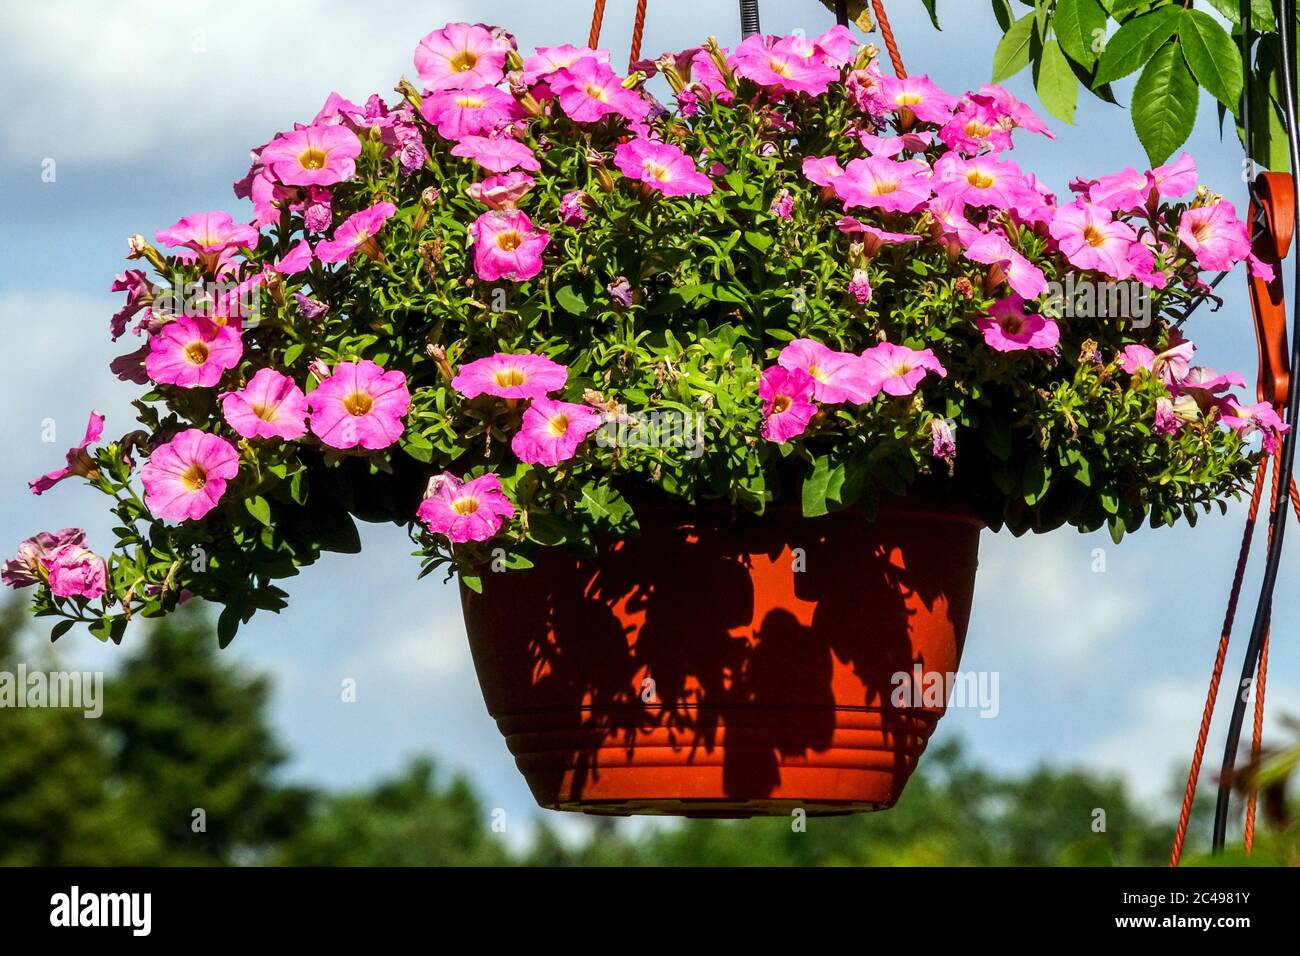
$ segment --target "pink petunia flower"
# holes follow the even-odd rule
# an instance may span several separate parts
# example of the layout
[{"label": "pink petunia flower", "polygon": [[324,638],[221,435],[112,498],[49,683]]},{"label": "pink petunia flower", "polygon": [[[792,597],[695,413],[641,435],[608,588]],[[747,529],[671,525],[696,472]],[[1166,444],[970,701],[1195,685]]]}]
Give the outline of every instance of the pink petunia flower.
[{"label": "pink petunia flower", "polygon": [[451,382],[451,387],[470,399],[486,394],[506,399],[540,399],[566,385],[568,372],[566,367],[541,355],[497,353],[462,366]]},{"label": "pink petunia flower", "polygon": [[61,598],[78,597],[89,599],[99,598],[107,592],[107,570],[104,560],[81,544],[66,544],[41,558],[41,563],[48,578],[51,594]]},{"label": "pink petunia flower", "polygon": [[434,93],[424,98],[419,109],[423,118],[436,128],[438,135],[447,140],[458,140],[470,135],[484,135],[522,117],[523,112],[515,98],[493,85],[475,89],[449,90]]},{"label": "pink petunia flower", "polygon": [[1147,370],[1156,375],[1167,385],[1176,385],[1188,377],[1191,372],[1190,364],[1195,352],[1195,346],[1190,340],[1172,341],[1168,349],[1158,354],[1148,347],[1138,344],[1132,344],[1125,346],[1120,355],[1120,365],[1130,375],[1135,374],[1140,369]]},{"label": "pink petunia flower", "polygon": [[791,219],[793,213],[794,203],[794,198],[788,189],[781,189],[773,199],[769,207],[769,212],[776,217],[786,220]]},{"label": "pink petunia flower", "polygon": [[311,245],[306,239],[302,239],[274,264],[274,270],[283,275],[295,275],[306,271],[311,265],[315,258]]},{"label": "pink petunia flower", "polygon": [[114,342],[123,335],[130,320],[143,309],[151,305],[155,297],[156,289],[141,270],[128,270],[116,277],[109,290],[115,292],[127,291],[127,302],[112,317],[110,321],[111,338]]},{"label": "pink petunia flower", "polygon": [[1220,420],[1223,424],[1244,437],[1258,430],[1264,434],[1264,450],[1271,454],[1276,452],[1278,436],[1290,431],[1290,426],[1283,421],[1271,403],[1266,401],[1251,405],[1242,405],[1234,399],[1228,399],[1226,413],[1221,416]]},{"label": "pink petunia flower", "polygon": [[951,421],[939,418],[931,420],[932,456],[941,460],[951,463],[955,459],[957,448],[955,432]]},{"label": "pink petunia flower", "polygon": [[862,207],[877,208],[887,212],[913,212],[925,205],[932,195],[928,166],[917,160],[897,161],[881,157],[871,157],[863,159],[854,159],[847,164],[844,175],[833,179],[832,187],[847,208]]},{"label": "pink petunia flower", "polygon": [[235,223],[230,215],[224,212],[209,212],[184,217],[172,226],[157,232],[155,238],[160,245],[185,248],[193,251],[202,257],[209,258],[242,246],[256,246],[259,238],[259,231],[251,225]]},{"label": "pink petunia flower", "polygon": [[619,145],[615,151],[614,162],[629,179],[643,182],[649,187],[669,196],[708,195],[713,191],[713,184],[709,178],[697,170],[693,161],[679,148],[673,145],[644,139],[639,139]]},{"label": "pink petunia flower", "polygon": [[286,185],[305,186],[329,186],[349,179],[355,174],[355,160],[361,152],[361,142],[355,133],[342,125],[316,125],[280,134],[261,150],[260,158],[275,179]]},{"label": "pink petunia flower", "polygon": [[603,425],[603,416],[586,405],[556,401],[546,398],[535,398],[524,413],[520,429],[512,438],[511,448],[523,463],[554,466],[573,457],[578,447],[590,433]]},{"label": "pink petunia flower", "polygon": [[575,228],[582,226],[587,221],[588,215],[584,207],[590,202],[590,198],[584,191],[570,191],[562,197],[560,205],[560,217],[564,225]]},{"label": "pink petunia flower", "polygon": [[1177,414],[1172,400],[1166,397],[1156,399],[1153,429],[1159,435],[1173,435],[1180,431],[1183,423]]},{"label": "pink petunia flower", "polygon": [[1011,129],[1010,124],[1003,122],[1003,114],[992,105],[969,97],[964,97],[951,117],[942,127],[938,134],[941,141],[951,149],[967,156],[974,156],[986,150],[992,153],[997,153],[1012,147]]},{"label": "pink petunia flower", "polygon": [[1033,110],[1000,85],[986,84],[977,92],[969,95],[971,99],[987,104],[997,109],[1002,116],[1015,127],[1022,128],[1029,132],[1042,134],[1051,139],[1056,138],[1049,128]]},{"label": "pink petunia flower", "polygon": [[495,137],[467,136],[451,149],[452,155],[473,159],[480,167],[491,172],[502,173],[518,168],[528,171],[537,171],[541,169],[540,163],[531,149],[526,145],[508,137],[501,136]]},{"label": "pink petunia flower", "polygon": [[414,61],[417,72],[426,89],[430,91],[477,88],[496,85],[503,77],[505,63],[511,44],[502,37],[497,36],[483,26],[464,23],[452,23],[428,34],[417,45]]},{"label": "pink petunia flower", "polygon": [[940,377],[946,377],[946,370],[931,349],[915,350],[885,342],[864,351],[861,358],[865,364],[867,377],[875,394],[882,391],[893,396],[904,396],[912,394],[927,374],[932,373]]},{"label": "pink petunia flower", "polygon": [[859,305],[865,305],[870,302],[873,296],[873,290],[867,270],[859,268],[854,270],[848,286],[847,291]]},{"label": "pink petunia flower", "polygon": [[1195,190],[1198,183],[1198,170],[1193,157],[1185,151],[1174,163],[1164,165],[1152,171],[1151,176],[1157,192],[1161,197],[1179,197]]},{"label": "pink petunia flower", "polygon": [[379,202],[352,215],[335,229],[333,239],[320,241],[315,248],[315,255],[323,263],[335,263],[345,261],[358,251],[365,253],[376,259],[383,257],[378,245],[374,240],[388,219],[396,213],[396,207],[391,202]]},{"label": "pink petunia flower", "polygon": [[846,234],[858,236],[862,247],[863,256],[867,259],[873,259],[885,245],[902,244],[918,241],[923,237],[916,234],[891,232],[874,227],[851,216],[840,217],[836,224],[840,231]]},{"label": "pink petunia flower", "polygon": [[549,233],[534,226],[526,213],[517,209],[485,211],[470,227],[469,232],[473,246],[475,271],[479,278],[491,282],[504,278],[510,281],[520,282],[533,278],[541,272],[543,264],[542,255],[550,240]]},{"label": "pink petunia flower", "polygon": [[883,74],[879,81],[881,97],[891,110],[908,109],[922,122],[944,125],[949,119],[958,102],[957,98],[943,91],[926,76],[909,76],[903,80]]},{"label": "pink petunia flower", "polygon": [[31,586],[40,583],[48,574],[42,560],[65,546],[85,547],[85,531],[78,528],[66,528],[56,532],[41,532],[23,541],[18,548],[17,555],[0,565],[0,582],[15,589]]},{"label": "pink petunia flower", "polygon": [[548,84],[566,115],[578,123],[595,123],[610,115],[619,115],[631,121],[644,120],[647,114],[647,103],[634,91],[624,88],[622,81],[607,64],[590,57],[580,59],[571,65],[558,71],[549,79]]},{"label": "pink petunia flower", "polygon": [[472,198],[493,210],[516,208],[519,202],[535,185],[534,177],[520,171],[513,171],[505,174],[489,176],[480,182],[471,184],[465,191]]},{"label": "pink petunia flower", "polygon": [[167,520],[181,521],[201,519],[214,508],[225,493],[228,481],[233,479],[239,471],[239,456],[236,447],[224,438],[196,429],[189,429],[179,433],[170,441],[156,448],[141,469],[141,479],[145,489],[145,504],[155,516]]},{"label": "pink petunia flower", "polygon": [[1133,266],[1129,258],[1129,250],[1137,238],[1136,232],[1125,223],[1114,220],[1109,210],[1080,199],[1066,206],[1059,207],[1049,226],[1049,233],[1059,242],[1059,249],[1069,262],[1078,268],[1098,271],[1115,279],[1126,279],[1132,275]]},{"label": "pink petunia flower", "polygon": [[936,191],[943,196],[959,199],[969,206],[1013,210],[1041,204],[1041,199],[1029,186],[1023,173],[1014,162],[999,160],[990,155],[966,159],[955,153],[947,153],[935,163]]},{"label": "pink petunia flower", "polygon": [[39,495],[70,477],[76,476],[85,477],[95,474],[97,469],[86,448],[101,439],[105,417],[100,412],[91,411],[83,439],[75,446],[67,451],[65,467],[55,470],[29,482],[29,487],[33,494]]},{"label": "pink petunia flower", "polygon": [[1042,270],[1013,248],[1004,235],[990,232],[979,236],[963,250],[963,255],[973,261],[998,266],[1004,270],[1008,283],[1014,292],[1030,300],[1038,298],[1047,289],[1047,280]]},{"label": "pink petunia flower", "polygon": [[1140,172],[1130,167],[1117,174],[1103,177],[1087,186],[1086,198],[1089,202],[1115,213],[1129,213],[1144,210],[1155,184],[1153,174],[1149,172]]},{"label": "pink petunia flower", "polygon": [[610,60],[609,50],[598,50],[566,44],[562,46],[537,48],[536,54],[525,59],[523,67],[523,81],[530,86],[561,70],[568,69],[581,60],[590,58],[599,63],[609,64]]},{"label": "pink petunia flower", "polygon": [[219,325],[205,318],[181,317],[165,325],[160,332],[151,338],[145,368],[150,379],[157,384],[170,384],[188,388],[213,386],[219,381],[223,373],[237,365],[244,352],[239,330],[230,325]]},{"label": "pink petunia flower", "polygon": [[1197,264],[1204,270],[1225,271],[1251,254],[1250,236],[1246,224],[1238,219],[1233,205],[1225,200],[1211,205],[1188,209],[1182,216],[1178,230],[1179,240],[1195,254]]},{"label": "pink petunia flower", "polygon": [[765,370],[760,377],[759,396],[763,402],[764,421],[762,428],[762,436],[769,441],[783,443],[803,434],[818,409],[812,400],[816,380],[803,369],[788,369],[777,365]]},{"label": "pink petunia flower", "polygon": [[270,368],[262,368],[255,373],[241,391],[224,393],[220,398],[225,421],[243,438],[279,438],[289,440],[301,437],[307,430],[305,422],[308,409],[306,396],[290,377]]},{"label": "pink petunia flower", "polygon": [[836,179],[844,175],[844,170],[834,156],[816,157],[805,157],[802,166],[802,172],[807,179],[817,185],[825,187],[831,187]]},{"label": "pink petunia flower", "polygon": [[983,332],[986,344],[997,351],[1006,352],[1029,350],[1052,351],[1059,343],[1060,331],[1056,322],[1038,314],[1025,314],[1025,299],[1015,294],[1000,300],[991,307],[989,316],[978,320],[976,324]]},{"label": "pink petunia flower", "polygon": [[840,75],[839,69],[825,63],[821,57],[806,55],[800,47],[800,37],[777,38],[755,34],[742,42],[731,56],[729,61],[738,75],[760,85],[784,93],[802,93],[814,96],[821,96]]},{"label": "pink petunia flower", "polygon": [[835,351],[821,343],[808,339],[797,339],[785,346],[778,358],[778,364],[787,370],[806,372],[813,380],[813,396],[816,401],[829,404],[848,402],[862,404],[871,401],[878,392],[869,379],[861,358],[855,354]]},{"label": "pink petunia flower", "polygon": [[410,398],[404,374],[398,370],[386,371],[373,361],[363,360],[359,362],[342,362],[337,364],[330,375],[307,397],[311,431],[327,446],[343,449],[357,447],[373,450],[386,449],[399,439],[404,429],[403,420],[409,408]]},{"label": "pink petunia flower", "polygon": [[430,479],[427,495],[417,510],[417,516],[431,532],[444,535],[454,544],[489,540],[499,531],[504,519],[512,518],[516,510],[503,491],[499,478],[494,474],[487,474],[463,483],[448,472]]}]

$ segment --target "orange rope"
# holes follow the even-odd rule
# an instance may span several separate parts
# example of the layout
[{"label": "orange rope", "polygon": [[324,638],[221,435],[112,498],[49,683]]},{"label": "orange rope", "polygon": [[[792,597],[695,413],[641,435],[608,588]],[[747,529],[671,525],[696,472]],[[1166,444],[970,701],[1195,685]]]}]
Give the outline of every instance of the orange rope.
[{"label": "orange rope", "polygon": [[606,0],[595,0],[592,22],[589,36],[588,47],[593,50],[597,48],[600,38],[606,4]]},{"label": "orange rope", "polygon": [[1240,596],[1268,468],[1268,457],[1261,457],[1258,468],[1239,554],[1210,683],[1181,808],[1169,865],[1174,868],[1179,864],[1208,737]]},{"label": "orange rope", "polygon": [[628,72],[632,73],[635,63],[639,60],[645,24],[647,0],[638,0],[633,28],[632,42],[629,60]]},{"label": "orange rope", "polygon": [[897,77],[902,80],[907,77],[902,58],[887,15],[884,8],[883,0],[872,0],[872,5],[875,17],[894,70]]}]

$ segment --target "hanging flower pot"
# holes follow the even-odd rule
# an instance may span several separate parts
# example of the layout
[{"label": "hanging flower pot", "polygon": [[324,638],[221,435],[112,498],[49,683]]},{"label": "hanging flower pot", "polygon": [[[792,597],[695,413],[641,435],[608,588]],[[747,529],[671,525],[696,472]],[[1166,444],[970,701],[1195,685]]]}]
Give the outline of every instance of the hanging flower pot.
[{"label": "hanging flower pot", "polygon": [[809,521],[792,509],[737,520],[723,511],[645,502],[638,509],[645,531],[636,539],[607,543],[590,559],[550,549],[529,572],[485,575],[481,594],[462,588],[467,633],[487,704],[541,807],[589,812],[745,816],[761,813],[836,813],[887,808],[895,803],[944,710],[945,694],[925,694],[957,671],[972,600],[980,524],[970,513],[887,505],[873,522],[855,510]]},{"label": "hanging flower pot", "polygon": [[471,645],[488,706],[542,805],[584,811],[725,814],[886,808],[895,801],[945,706],[930,688],[956,671],[969,613],[979,529],[1132,531],[1189,518],[1240,493],[1253,468],[1252,434],[1273,448],[1282,426],[1270,406],[1240,399],[1241,377],[1198,368],[1183,319],[1211,290],[1199,277],[1250,257],[1248,232],[1229,203],[1199,184],[1190,156],[1155,170],[1073,181],[1062,198],[1003,155],[1021,134],[1048,132],[1032,111],[999,86],[953,96],[923,77],[891,78],[843,26],[816,38],[752,36],[730,51],[711,41],[618,76],[605,52],[566,46],[524,55],[504,29],[453,23],[423,37],[397,99],[329,97],[319,112],[261,144],[235,190],[252,211],[199,213],[129,244],[132,265],[112,286],[128,298],[109,326],[115,341],[132,328],[142,343],[111,362],[117,377],[141,385],[138,427],[105,442],[99,414],[61,468],[32,482],[37,494],[77,477],[110,496],[117,545],[102,557],[78,528],[33,535],[3,567],[5,584],[33,588],[35,613],[121,641],[131,620],[165,615],[190,596],[219,604],[222,645],[256,612],[285,606],[283,582],[327,552],[359,549],[354,518],[404,524],[428,572],[459,580]]}]

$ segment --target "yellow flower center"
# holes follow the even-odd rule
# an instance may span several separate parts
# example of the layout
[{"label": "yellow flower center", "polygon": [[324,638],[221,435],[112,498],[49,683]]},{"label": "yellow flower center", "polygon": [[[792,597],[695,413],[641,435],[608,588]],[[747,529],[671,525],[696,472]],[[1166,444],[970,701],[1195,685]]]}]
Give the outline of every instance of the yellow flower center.
[{"label": "yellow flower center", "polygon": [[315,170],[323,168],[328,165],[328,156],[326,152],[316,147],[309,147],[299,155],[298,160],[302,168],[309,170]]},{"label": "yellow flower center", "polygon": [[370,395],[360,391],[349,394],[343,401],[343,405],[350,415],[359,417],[368,413],[373,408],[373,400]]},{"label": "yellow flower center", "polygon": [[452,503],[452,508],[457,515],[464,516],[474,514],[479,508],[479,502],[476,498],[469,496],[466,496],[455,499]]},{"label": "yellow flower center", "polygon": [[786,395],[778,395],[773,400],[771,414],[775,415],[784,413],[790,409],[792,405],[792,399]]},{"label": "yellow flower center", "polygon": [[813,364],[808,366],[807,371],[810,376],[819,382],[825,383],[828,380],[825,374],[817,365]]},{"label": "yellow flower center", "polygon": [[185,487],[191,491],[201,490],[206,485],[206,471],[196,463],[190,465],[185,471],[180,474],[180,480]]},{"label": "yellow flower center", "polygon": [[773,73],[784,78],[791,76],[791,71],[787,63],[778,59],[773,58],[769,60],[769,67]]},{"label": "yellow flower center", "polygon": [[465,95],[455,99],[455,104],[459,107],[469,109],[475,109],[485,107],[485,101],[483,98],[471,95]]},{"label": "yellow flower center", "polygon": [[194,365],[203,365],[209,357],[210,351],[207,345],[200,341],[190,342],[185,348],[184,353],[185,357],[188,362]]},{"label": "yellow flower center", "polygon": [[588,96],[598,101],[603,103],[608,101],[608,96],[604,88],[593,84],[586,84],[585,91]]},{"label": "yellow flower center", "polygon": [[569,417],[565,414],[561,414],[555,416],[548,421],[548,429],[554,437],[559,437],[564,436],[567,432],[569,424]]},{"label": "yellow flower center", "polygon": [[989,172],[976,169],[969,171],[966,178],[969,184],[977,188],[984,189],[990,188],[994,185],[995,179]]},{"label": "yellow flower center", "polygon": [[257,404],[250,404],[250,408],[257,417],[262,420],[268,422],[274,422],[277,417],[277,409],[273,406]]},{"label": "yellow flower center", "polygon": [[514,367],[504,369],[494,372],[493,379],[496,385],[503,388],[522,386],[526,382],[526,377],[522,370]]},{"label": "yellow flower center", "polygon": [[896,105],[901,106],[911,106],[921,104],[925,98],[918,92],[912,91],[908,91],[900,94],[896,99]]},{"label": "yellow flower center", "polygon": [[1105,245],[1107,240],[1105,235],[1094,226],[1090,224],[1084,229],[1083,236],[1087,243],[1095,248]]},{"label": "yellow flower center", "polygon": [[1208,223],[1203,222],[1196,225],[1192,230],[1194,238],[1200,243],[1206,242],[1210,237],[1210,231]]},{"label": "yellow flower center", "polygon": [[965,126],[965,131],[967,135],[974,139],[982,139],[988,137],[992,131],[991,127],[977,120],[972,120]]},{"label": "yellow flower center", "polygon": [[475,67],[478,58],[474,53],[468,50],[462,50],[449,59],[449,65],[453,72],[467,72],[471,70]]},{"label": "yellow flower center", "polygon": [[499,248],[504,251],[509,252],[516,250],[523,244],[523,238],[521,233],[516,230],[507,230],[498,234],[495,241]]},{"label": "yellow flower center", "polygon": [[874,183],[870,191],[875,195],[886,195],[891,194],[897,191],[899,187],[898,181],[882,180]]},{"label": "yellow flower center", "polygon": [[664,166],[652,160],[646,160],[643,164],[643,178],[649,180],[664,182],[669,180],[670,176],[669,170]]}]

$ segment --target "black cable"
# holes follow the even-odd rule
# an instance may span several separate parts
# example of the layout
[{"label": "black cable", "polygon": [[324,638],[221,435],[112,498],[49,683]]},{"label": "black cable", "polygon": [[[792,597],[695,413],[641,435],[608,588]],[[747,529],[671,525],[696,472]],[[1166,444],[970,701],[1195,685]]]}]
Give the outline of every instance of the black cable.
[{"label": "black cable", "polygon": [[740,0],[741,34],[743,40],[761,32],[759,9],[759,0]]},{"label": "black cable", "polygon": [[[1229,805],[1235,772],[1235,762],[1246,709],[1246,690],[1251,684],[1271,615],[1272,603],[1282,552],[1283,540],[1289,517],[1289,491],[1296,457],[1298,428],[1294,427],[1300,419],[1300,389],[1293,384],[1289,390],[1286,419],[1293,427],[1284,436],[1281,459],[1275,464],[1278,469],[1277,493],[1270,521],[1271,536],[1260,594],[1231,718],[1220,777],[1213,832],[1213,850],[1220,853],[1225,845]],[[1274,9],[1279,31],[1286,126],[1292,177],[1300,186],[1300,119],[1297,114],[1297,82],[1295,68],[1296,40],[1296,0],[1274,0]],[[1300,369],[1300,258],[1298,254],[1296,264],[1290,369]],[[1251,13],[1249,0],[1242,0],[1246,83],[1242,112],[1249,113],[1250,41]],[[1300,189],[1296,190],[1296,212],[1300,217]]]},{"label": "black cable", "polygon": [[836,13],[837,23],[842,26],[848,26],[849,21],[848,12],[848,0],[836,0]]}]

